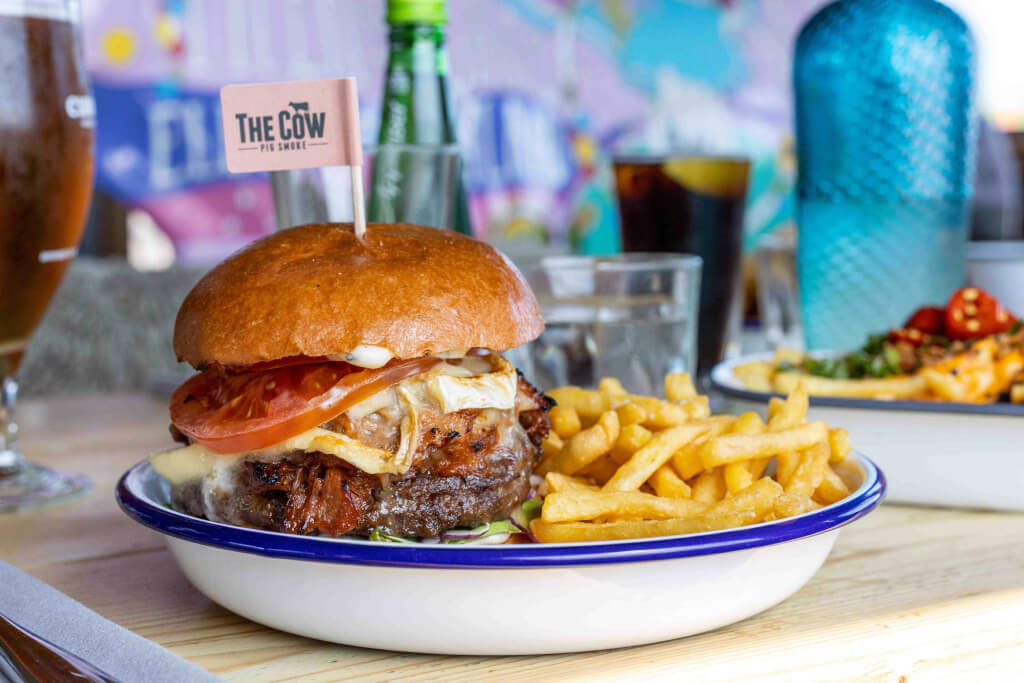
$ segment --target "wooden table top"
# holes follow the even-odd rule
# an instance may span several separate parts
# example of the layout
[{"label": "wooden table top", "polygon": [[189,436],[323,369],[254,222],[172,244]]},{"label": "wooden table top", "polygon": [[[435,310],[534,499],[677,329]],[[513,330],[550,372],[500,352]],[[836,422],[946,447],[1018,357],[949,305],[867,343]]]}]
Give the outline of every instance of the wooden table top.
[{"label": "wooden table top", "polygon": [[830,679],[845,678],[899,680],[916,674],[965,675],[983,671],[988,678],[1024,673],[1024,515],[886,506],[844,530],[826,564],[810,583],[781,605],[741,623],[708,634],[642,647],[580,654],[498,658],[413,655],[333,645],[271,630],[222,609],[191,587],[178,570],[159,535],[131,521],[117,508],[112,491],[120,473],[149,453],[169,445],[165,404],[138,394],[26,402],[18,408],[25,449],[33,459],[58,468],[85,472],[96,485],[91,493],[71,503],[0,515],[0,556],[74,598],[109,619],[229,680],[334,680],[346,678],[434,680],[441,678],[610,678],[666,676],[714,679]]}]

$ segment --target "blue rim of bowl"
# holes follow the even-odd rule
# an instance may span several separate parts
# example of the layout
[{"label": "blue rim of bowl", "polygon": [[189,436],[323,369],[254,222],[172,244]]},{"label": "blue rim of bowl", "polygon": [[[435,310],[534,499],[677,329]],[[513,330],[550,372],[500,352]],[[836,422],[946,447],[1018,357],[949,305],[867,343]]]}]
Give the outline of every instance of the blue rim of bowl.
[{"label": "blue rim of bowl", "polygon": [[[809,396],[811,406],[846,408],[869,410],[902,411],[949,414],[1024,417],[1024,404],[999,403],[985,404],[975,404],[935,401],[921,401],[866,399],[820,396]],[[773,353],[767,352],[746,355],[721,362],[714,366],[710,375],[711,385],[715,390],[731,398],[758,403],[768,403],[772,397],[786,398],[784,394],[773,392],[763,392],[746,389],[734,372],[734,368],[745,363],[772,360]],[[839,354],[837,352],[823,352],[818,356],[825,357]]]},{"label": "blue rim of bowl", "polygon": [[259,530],[213,522],[174,511],[144,496],[141,485],[144,476],[155,476],[147,460],[136,464],[123,475],[117,485],[116,498],[124,512],[136,521],[161,533],[208,546],[276,558],[375,566],[461,569],[559,567],[672,559],[716,554],[767,546],[808,537],[833,530],[852,522],[874,509],[885,495],[886,481],[882,472],[868,459],[858,453],[855,457],[865,473],[862,485],[842,501],[796,517],[739,528],[678,536],[616,541],[563,544],[514,544],[473,546],[385,543],[354,539],[314,537]]}]

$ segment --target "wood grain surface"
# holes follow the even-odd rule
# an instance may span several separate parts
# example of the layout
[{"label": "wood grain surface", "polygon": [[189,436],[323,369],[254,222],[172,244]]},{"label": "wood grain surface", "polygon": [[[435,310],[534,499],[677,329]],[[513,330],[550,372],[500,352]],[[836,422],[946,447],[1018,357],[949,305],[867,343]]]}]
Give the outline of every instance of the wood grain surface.
[{"label": "wood grain surface", "polygon": [[117,507],[112,494],[117,477],[134,462],[169,444],[165,405],[141,394],[26,402],[19,410],[25,451],[41,463],[88,473],[95,485],[93,491],[72,503],[0,515],[0,555],[106,617],[229,680],[387,680],[490,679],[515,680],[669,678],[720,680],[934,680],[1021,680],[1024,675],[1024,515],[888,506],[845,529],[823,569],[793,597],[763,614],[711,633],[637,648],[579,654],[498,658],[413,655],[340,646],[274,631],[227,612],[196,591],[177,570],[159,535],[129,520]]}]

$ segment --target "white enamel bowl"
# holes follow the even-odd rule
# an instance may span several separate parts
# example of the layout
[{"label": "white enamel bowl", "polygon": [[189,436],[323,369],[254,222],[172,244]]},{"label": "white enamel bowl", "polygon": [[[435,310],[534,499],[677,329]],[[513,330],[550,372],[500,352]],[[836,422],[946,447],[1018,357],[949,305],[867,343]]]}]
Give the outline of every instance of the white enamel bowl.
[{"label": "white enamel bowl", "polygon": [[[886,473],[889,486],[887,497],[891,502],[930,505],[1024,511],[1024,447],[1024,406],[1006,403],[986,404],[963,404],[933,401],[894,401],[811,396],[807,419],[824,421],[847,429],[855,446],[871,454]],[[769,352],[748,355],[720,363],[711,371],[712,386],[732,401],[731,410],[765,409],[773,394],[748,390],[734,372],[736,366],[747,362],[772,360]]]},{"label": "white enamel bowl", "polygon": [[584,544],[426,545],[301,536],[230,526],[185,515],[169,509],[167,486],[145,461],[131,468],[118,483],[117,499],[128,516],[162,533],[181,570],[200,591],[229,610],[276,629],[342,644],[412,652],[477,655],[541,654],[614,648],[662,641],[707,631],[750,617],[782,601],[805,584],[823,563],[843,526],[870,512],[884,496],[885,478],[871,462],[858,454],[842,474],[857,491],[843,501],[798,517],[730,530],[673,537]]}]

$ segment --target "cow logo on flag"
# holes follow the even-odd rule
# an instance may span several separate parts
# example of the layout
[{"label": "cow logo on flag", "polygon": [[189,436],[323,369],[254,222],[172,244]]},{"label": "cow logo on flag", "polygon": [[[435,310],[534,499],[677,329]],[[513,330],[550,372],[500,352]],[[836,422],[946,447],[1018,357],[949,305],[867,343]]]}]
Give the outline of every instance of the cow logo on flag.
[{"label": "cow logo on flag", "polygon": [[225,86],[221,91],[222,117],[227,165],[231,173],[238,173],[332,166],[362,166],[362,155],[359,134],[358,106],[355,79],[348,78],[336,80],[302,81]]}]

